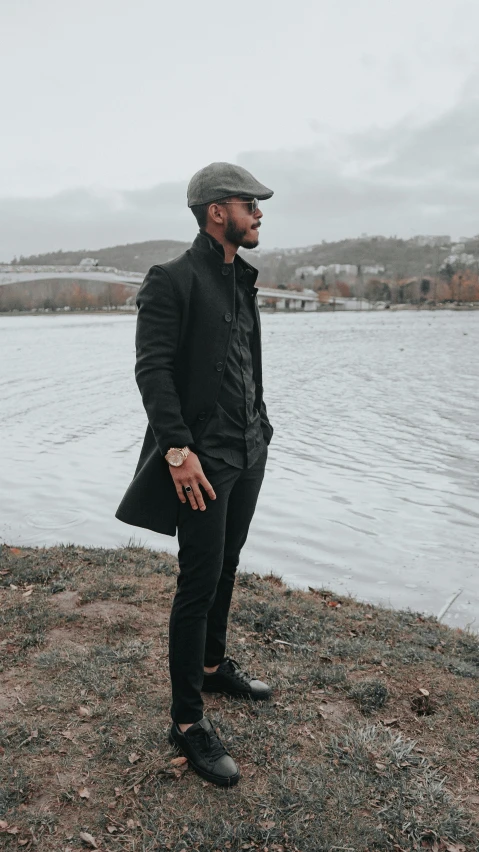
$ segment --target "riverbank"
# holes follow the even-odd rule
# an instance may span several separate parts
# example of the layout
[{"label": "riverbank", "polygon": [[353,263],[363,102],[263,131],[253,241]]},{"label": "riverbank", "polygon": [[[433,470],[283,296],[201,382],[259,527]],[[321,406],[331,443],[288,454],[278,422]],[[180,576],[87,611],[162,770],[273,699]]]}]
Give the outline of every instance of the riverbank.
[{"label": "riverbank", "polygon": [[248,670],[274,685],[273,700],[261,706],[207,695],[204,706],[240,766],[243,775],[238,787],[224,791],[201,781],[169,747],[166,737],[169,724],[169,684],[167,664],[168,614],[176,583],[177,563],[173,556],[137,547],[110,549],[76,547],[19,548],[0,546],[0,754],[0,831],[3,849],[34,848],[40,852],[94,849],[133,852],[255,850],[271,852],[313,852],[429,849],[438,852],[475,852],[479,843],[479,797],[477,788],[479,640],[466,631],[451,629],[421,614],[375,607],[324,589],[291,590],[278,577],[239,573],[234,595],[228,652]]},{"label": "riverbank", "polygon": [[[388,306],[388,308],[372,306],[363,308],[345,309],[340,305],[328,304],[323,304],[315,309],[306,311],[298,308],[273,308],[266,306],[260,306],[261,313],[276,314],[290,314],[307,313],[305,314],[346,313],[365,314],[373,312],[381,312],[385,310],[398,311],[475,311],[479,310],[479,303],[474,304],[439,304],[433,305],[397,304]],[[136,306],[119,306],[121,307],[96,310],[90,309],[58,309],[54,311],[50,309],[37,309],[21,311],[16,310],[4,312],[0,312],[0,317],[36,316],[95,315],[113,314],[117,315],[137,313]]]}]

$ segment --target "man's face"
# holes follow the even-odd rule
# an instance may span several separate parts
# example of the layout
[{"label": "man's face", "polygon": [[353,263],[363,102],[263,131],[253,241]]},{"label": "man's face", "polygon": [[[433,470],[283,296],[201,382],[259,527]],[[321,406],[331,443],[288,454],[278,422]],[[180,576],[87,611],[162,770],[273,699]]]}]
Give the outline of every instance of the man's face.
[{"label": "man's face", "polygon": [[261,225],[260,219],[264,216],[259,208],[251,213],[251,204],[249,204],[247,199],[242,199],[241,196],[235,196],[227,199],[223,206],[227,217],[224,235],[227,240],[238,247],[249,249],[255,248],[259,242],[259,229]]}]

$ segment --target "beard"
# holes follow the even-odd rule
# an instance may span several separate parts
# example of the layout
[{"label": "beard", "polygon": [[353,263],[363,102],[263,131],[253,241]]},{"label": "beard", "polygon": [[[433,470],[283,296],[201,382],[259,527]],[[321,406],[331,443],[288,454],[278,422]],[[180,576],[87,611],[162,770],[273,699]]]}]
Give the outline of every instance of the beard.
[{"label": "beard", "polygon": [[224,234],[225,238],[231,243],[239,247],[242,247],[246,249],[254,249],[258,245],[259,237],[254,241],[245,237],[248,229],[239,228],[231,219],[228,219]]}]

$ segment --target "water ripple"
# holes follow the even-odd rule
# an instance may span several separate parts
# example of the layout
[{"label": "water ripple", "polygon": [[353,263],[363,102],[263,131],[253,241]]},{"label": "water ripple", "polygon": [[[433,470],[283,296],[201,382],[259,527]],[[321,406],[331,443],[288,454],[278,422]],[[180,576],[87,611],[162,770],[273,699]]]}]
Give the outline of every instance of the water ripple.
[{"label": "water ripple", "polygon": [[[266,407],[276,431],[269,452],[267,472],[241,564],[248,569],[282,574],[287,581],[301,585],[327,585],[369,600],[436,613],[457,587],[465,590],[447,616],[450,623],[465,624],[479,618],[478,545],[479,491],[479,389],[476,364],[479,347],[479,312],[448,312],[262,315]],[[135,316],[88,316],[0,317],[0,359],[8,368],[0,378],[0,444],[2,448],[0,538],[17,543],[50,544],[65,540],[65,530],[73,530],[76,543],[115,546],[134,538],[149,546],[175,550],[175,539],[127,527],[114,518],[115,509],[133,475],[147,422],[133,375]]]}]

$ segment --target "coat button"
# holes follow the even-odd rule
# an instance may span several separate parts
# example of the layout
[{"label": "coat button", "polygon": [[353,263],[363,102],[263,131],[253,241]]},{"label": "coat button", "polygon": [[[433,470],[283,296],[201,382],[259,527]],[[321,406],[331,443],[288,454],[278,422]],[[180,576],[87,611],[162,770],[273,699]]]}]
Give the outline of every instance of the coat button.
[{"label": "coat button", "polygon": [[205,411],[201,411],[198,416],[199,421],[200,420],[204,420],[206,417],[206,413]]},{"label": "coat button", "polygon": [[221,371],[223,368],[223,362],[220,361],[216,363],[216,369],[217,371]]},{"label": "coat button", "polygon": [[232,314],[228,312],[224,315],[225,322],[231,322],[232,318]]}]

